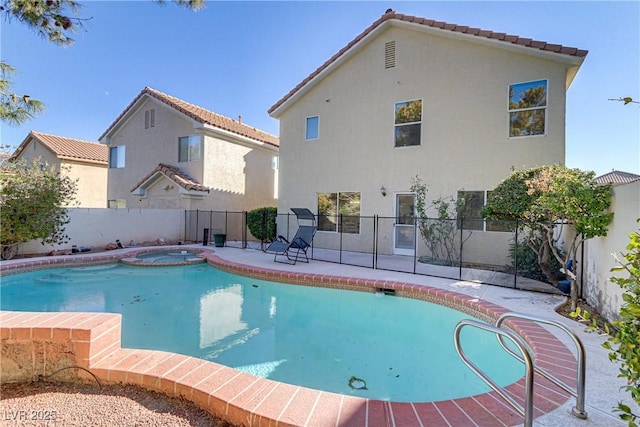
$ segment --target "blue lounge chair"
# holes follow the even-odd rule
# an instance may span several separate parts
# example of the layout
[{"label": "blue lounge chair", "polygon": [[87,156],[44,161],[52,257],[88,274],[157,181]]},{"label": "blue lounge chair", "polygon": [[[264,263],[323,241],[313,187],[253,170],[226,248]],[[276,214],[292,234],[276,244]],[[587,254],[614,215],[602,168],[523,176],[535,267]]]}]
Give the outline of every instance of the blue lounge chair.
[{"label": "blue lounge chair", "polygon": [[[299,260],[309,263],[307,251],[311,246],[314,237],[317,230],[315,223],[315,216],[309,209],[303,208],[291,208],[298,220],[299,227],[294,236],[290,241],[280,235],[264,250],[268,253],[275,253],[274,261],[289,264],[294,264]],[[310,221],[310,225],[301,225],[299,221]],[[286,261],[277,259],[280,256],[286,256]]]}]

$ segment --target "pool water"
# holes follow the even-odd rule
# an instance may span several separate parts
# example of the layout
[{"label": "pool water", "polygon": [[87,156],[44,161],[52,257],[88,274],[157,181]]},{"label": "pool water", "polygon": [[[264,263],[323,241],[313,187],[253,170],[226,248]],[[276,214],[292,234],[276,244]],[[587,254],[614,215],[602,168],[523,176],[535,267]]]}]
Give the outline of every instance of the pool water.
[{"label": "pool water", "polygon": [[[137,268],[119,264],[104,266],[49,270],[2,277],[0,308],[4,310],[117,312],[122,314],[122,347],[162,350],[189,355],[226,365],[252,374],[282,382],[349,395],[401,402],[423,402],[459,398],[491,391],[461,361],[454,349],[453,333],[456,323],[469,315],[445,307],[421,301],[379,294],[280,284],[252,279],[227,273],[206,265],[171,267]],[[466,353],[502,387],[512,383],[524,376],[522,365],[502,350],[495,337],[487,332],[466,327],[460,337]]]}]

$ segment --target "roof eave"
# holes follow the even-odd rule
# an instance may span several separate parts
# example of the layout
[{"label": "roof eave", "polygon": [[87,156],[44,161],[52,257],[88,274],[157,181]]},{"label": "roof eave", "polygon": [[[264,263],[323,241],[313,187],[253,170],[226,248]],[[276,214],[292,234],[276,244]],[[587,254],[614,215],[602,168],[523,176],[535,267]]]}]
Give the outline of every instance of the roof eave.
[{"label": "roof eave", "polygon": [[200,127],[207,132],[204,134],[219,134],[228,138],[233,139],[245,145],[252,146],[258,146],[275,152],[279,152],[279,147],[267,142],[262,141],[247,137],[231,131],[226,130],[211,124],[206,123],[202,123]]},{"label": "roof eave", "polygon": [[587,51],[583,51],[585,56],[576,56],[513,43],[505,42],[504,40],[481,37],[471,34],[447,30],[414,22],[410,22],[395,18],[385,18],[383,15],[382,22],[378,21],[363,33],[352,41],[313,72],[287,94],[274,104],[268,111],[270,116],[277,119],[293,104],[301,97],[316,85],[327,75],[366,46],[370,41],[391,26],[404,27],[443,37],[455,38],[517,52],[522,54],[531,55],[567,64],[567,70],[566,89],[568,89],[583,62]]}]

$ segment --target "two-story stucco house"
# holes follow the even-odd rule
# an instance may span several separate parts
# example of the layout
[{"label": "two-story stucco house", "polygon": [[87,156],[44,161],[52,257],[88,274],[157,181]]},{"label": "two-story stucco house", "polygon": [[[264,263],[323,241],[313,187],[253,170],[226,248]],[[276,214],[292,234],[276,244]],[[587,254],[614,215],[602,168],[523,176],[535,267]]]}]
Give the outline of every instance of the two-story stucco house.
[{"label": "two-story stucco house", "polygon": [[99,141],[107,146],[109,151],[109,166],[107,196],[109,207],[150,208],[178,208],[192,210],[247,210],[258,207],[275,206],[277,201],[279,141],[277,137],[232,119],[228,118],[153,89],[146,86],[132,101],[100,137]]},{"label": "two-story stucco house", "polygon": [[24,159],[29,162],[35,159],[53,166],[63,175],[77,181],[77,189],[73,206],[89,208],[106,208],[107,170],[108,151],[105,146],[97,143],[31,131],[14,152],[12,156],[13,159]]},{"label": "two-story stucco house", "polygon": [[[450,196],[474,201],[471,211],[479,212],[489,191],[507,177],[513,170],[548,164],[565,164],[565,117],[566,93],[588,51],[520,37],[405,15],[389,10],[375,22],[313,72],[269,109],[269,114],[280,121],[281,164],[279,212],[285,213],[292,207],[309,207],[320,215],[315,242],[324,246],[339,231],[345,232],[339,244],[345,247],[373,229],[371,218],[375,215],[391,218],[385,224],[389,229],[377,243],[379,252],[413,255],[416,232],[411,217],[414,213],[415,195],[410,191],[412,179],[417,176],[428,186],[427,199]],[[486,235],[501,233],[488,230],[484,221],[473,221],[466,226]],[[344,221],[341,228],[336,217],[340,215],[363,216],[359,221]],[[366,249],[371,250],[370,239],[361,239]]]}]

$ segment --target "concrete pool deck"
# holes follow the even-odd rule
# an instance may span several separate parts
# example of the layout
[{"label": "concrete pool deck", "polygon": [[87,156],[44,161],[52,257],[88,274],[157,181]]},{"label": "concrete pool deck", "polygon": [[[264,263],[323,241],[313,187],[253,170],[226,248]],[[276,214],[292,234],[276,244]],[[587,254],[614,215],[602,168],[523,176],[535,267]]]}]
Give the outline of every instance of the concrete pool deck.
[{"label": "concrete pool deck", "polygon": [[[258,395],[241,397],[242,391],[252,386],[254,391],[261,390],[264,396],[273,395],[275,388],[288,389],[291,394],[283,407],[275,408],[278,423],[260,423],[260,418],[255,418],[253,425],[331,425],[324,421],[315,421],[325,406],[328,411],[335,399],[352,402],[353,406],[345,405],[341,419],[339,413],[336,420],[343,420],[347,410],[352,411],[346,422],[334,421],[332,425],[394,425],[399,427],[414,425],[435,425],[436,416],[445,425],[516,425],[520,422],[508,423],[508,417],[495,421],[476,416],[457,400],[441,406],[433,405],[393,404],[354,398],[327,393],[315,394],[310,390],[271,382],[237,375],[237,371],[207,362],[206,366],[191,358],[159,352],[122,349],[104,358],[95,360],[97,369],[105,369],[106,380],[113,381],[138,381],[143,385],[162,388],[162,380],[171,380],[170,375],[153,376],[152,371],[162,372],[162,365],[173,366],[179,362],[180,370],[208,372],[206,377],[187,390],[196,403],[210,405],[212,397],[218,399],[219,395],[206,394],[203,390],[221,387],[212,384],[232,382],[235,387],[246,387],[239,390],[221,390],[233,400],[258,399]],[[606,350],[600,347],[605,338],[584,332],[582,326],[557,314],[554,309],[566,299],[562,296],[527,292],[468,282],[314,261],[308,264],[300,263],[294,266],[274,263],[272,255],[253,250],[241,250],[233,248],[215,248],[215,255],[228,262],[251,266],[253,271],[281,271],[292,277],[303,275],[338,276],[372,282],[404,283],[430,287],[446,293],[467,295],[469,301],[477,301],[480,306],[494,304],[506,309],[560,320],[579,335],[587,351],[586,409],[589,419],[579,420],[569,414],[576,399],[558,398],[564,403],[549,412],[542,407],[536,414],[547,413],[535,419],[534,424],[542,426],[597,426],[626,425],[611,413],[619,400],[629,403],[630,399],[620,388],[625,384],[617,378],[618,367],[609,361]],[[94,263],[101,258],[115,260],[127,255],[132,250],[119,250],[101,254],[77,254],[72,257],[74,266],[78,262]],[[96,315],[91,316],[94,326],[103,328],[100,335],[113,337],[120,332],[107,317],[116,315]],[[50,257],[42,259],[25,259],[3,262],[1,269],[5,272],[21,265],[45,262],[48,269],[55,260]],[[20,315],[3,312],[1,316],[4,340],[7,326]],[[492,405],[503,410],[505,405],[497,401],[477,401],[467,403],[467,408],[472,404],[486,408]],[[552,328],[548,330],[569,348],[573,348],[567,337]],[[533,399],[535,407],[546,406],[538,400],[546,399],[545,392]],[[32,324],[28,329],[31,336],[42,332]],[[42,315],[32,315],[35,326],[43,322]],[[301,419],[305,422],[287,423],[286,419]],[[140,372],[140,361],[150,366]],[[172,390],[163,390],[174,393],[178,384],[174,381]],[[58,327],[64,315],[54,314],[58,319]],[[179,375],[178,369],[172,369],[173,376]],[[411,420],[403,418],[406,414],[414,416]],[[96,356],[102,349],[95,354],[87,354],[87,358]],[[146,383],[156,378],[158,384]],[[434,414],[423,414],[429,408]],[[295,415],[300,409],[307,413]],[[119,366],[120,370],[105,367]],[[190,360],[177,361],[176,357]]]}]

